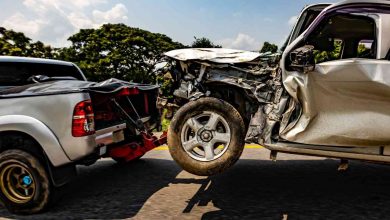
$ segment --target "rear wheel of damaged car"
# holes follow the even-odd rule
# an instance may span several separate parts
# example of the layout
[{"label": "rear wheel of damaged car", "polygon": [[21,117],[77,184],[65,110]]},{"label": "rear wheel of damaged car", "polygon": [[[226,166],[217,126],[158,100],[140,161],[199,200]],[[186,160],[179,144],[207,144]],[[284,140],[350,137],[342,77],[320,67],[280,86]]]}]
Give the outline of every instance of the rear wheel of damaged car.
[{"label": "rear wheel of damaged car", "polygon": [[185,170],[196,175],[207,176],[223,172],[234,164],[240,157],[244,148],[245,142],[245,126],[242,118],[238,111],[231,105],[223,100],[208,97],[206,98],[201,98],[195,101],[191,101],[179,109],[173,118],[170,125],[168,135],[168,143],[170,152],[174,160]]},{"label": "rear wheel of damaged car", "polygon": [[32,155],[22,150],[7,150],[0,154],[0,198],[3,203],[10,212],[17,214],[34,214],[42,211],[49,205],[49,201],[51,197],[51,183],[46,170],[38,159]]}]

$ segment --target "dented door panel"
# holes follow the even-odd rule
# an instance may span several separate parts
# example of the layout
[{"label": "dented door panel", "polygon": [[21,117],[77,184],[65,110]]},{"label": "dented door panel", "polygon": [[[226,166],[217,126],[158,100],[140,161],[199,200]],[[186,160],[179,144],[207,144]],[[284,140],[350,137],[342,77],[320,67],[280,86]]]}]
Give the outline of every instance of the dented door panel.
[{"label": "dented door panel", "polygon": [[286,140],[299,143],[310,144],[340,146],[384,146],[390,143],[390,65],[389,61],[380,60],[358,59],[348,59],[346,60],[334,61],[318,64],[314,72],[306,73],[289,74],[283,84],[289,88],[293,96],[297,98],[302,107],[302,115],[298,120],[294,126],[281,132],[281,137]]}]

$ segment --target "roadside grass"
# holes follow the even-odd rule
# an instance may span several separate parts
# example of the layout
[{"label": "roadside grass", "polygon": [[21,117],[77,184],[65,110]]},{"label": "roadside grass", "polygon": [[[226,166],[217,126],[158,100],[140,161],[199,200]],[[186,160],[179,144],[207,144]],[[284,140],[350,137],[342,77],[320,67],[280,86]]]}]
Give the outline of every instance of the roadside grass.
[{"label": "roadside grass", "polygon": [[167,131],[169,127],[171,120],[167,119],[166,117],[168,110],[166,109],[164,109],[163,112],[161,119],[162,130],[165,131]]}]

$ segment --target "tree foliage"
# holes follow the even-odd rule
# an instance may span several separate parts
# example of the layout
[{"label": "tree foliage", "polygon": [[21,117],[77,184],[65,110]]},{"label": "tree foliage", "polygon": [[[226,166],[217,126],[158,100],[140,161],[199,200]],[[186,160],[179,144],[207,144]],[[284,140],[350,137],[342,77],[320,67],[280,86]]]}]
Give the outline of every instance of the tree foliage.
[{"label": "tree foliage", "polygon": [[358,47],[358,55],[359,57],[364,55],[365,54],[370,52],[371,50],[368,48],[363,44],[359,44]]},{"label": "tree foliage", "polygon": [[[314,53],[316,63],[320,63],[324,62],[329,61],[340,59],[342,47],[342,41],[335,40],[334,42],[334,46],[332,51],[323,51],[315,50]],[[357,50],[357,57],[363,57],[370,53],[370,49],[368,48],[363,44],[359,44]]]},{"label": "tree foliage", "polygon": [[210,39],[203,37],[200,38],[194,37],[195,40],[194,41],[191,45],[192,48],[222,48],[222,46],[220,45],[214,44]]},{"label": "tree foliage", "polygon": [[334,60],[339,59],[341,52],[342,42],[340,41],[334,41],[334,46],[332,51],[326,51],[314,50],[315,62],[318,63]]},{"label": "tree foliage", "polygon": [[163,53],[167,51],[183,47],[183,45],[162,34],[154,33],[137,28],[129,27],[123,24],[106,24],[98,29],[83,29],[69,38],[72,44],[69,48],[63,48],[60,53],[62,59],[69,60],[77,63],[87,76],[88,79],[96,81],[104,80],[110,78],[115,78],[137,82],[148,83],[154,80],[154,76],[150,74],[153,70],[156,63],[160,62],[163,57]]},{"label": "tree foliage", "polygon": [[274,44],[272,44],[268,42],[264,42],[263,46],[260,51],[262,53],[268,52],[275,53],[277,52],[278,48],[278,46]]},{"label": "tree foliage", "polygon": [[39,41],[35,42],[31,42],[32,40],[24,35],[24,34],[20,32],[16,32],[12,30],[8,30],[0,26],[0,55],[17,56],[35,57],[42,58],[52,58],[56,56],[56,52],[51,46],[45,45]]}]

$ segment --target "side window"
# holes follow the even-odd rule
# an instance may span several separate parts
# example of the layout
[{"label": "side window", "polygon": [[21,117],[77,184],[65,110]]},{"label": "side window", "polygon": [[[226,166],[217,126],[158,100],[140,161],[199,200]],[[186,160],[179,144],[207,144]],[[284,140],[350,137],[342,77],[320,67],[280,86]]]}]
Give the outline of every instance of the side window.
[{"label": "side window", "polygon": [[314,50],[315,60],[316,63],[320,63],[328,61],[336,60],[341,59],[341,54],[343,46],[343,40],[339,39],[335,39],[333,42],[333,50],[329,51]]},{"label": "side window", "polygon": [[376,51],[376,47],[374,43],[374,40],[361,40],[358,45],[357,51],[359,59],[360,58],[364,58],[373,59],[377,58],[375,57]]},{"label": "side window", "polygon": [[12,62],[0,62],[0,87],[2,86],[6,87],[13,86],[19,86],[26,85],[32,83],[32,82],[28,80],[31,76],[36,75],[44,75],[50,77],[73,77],[79,80],[85,80],[80,72],[75,66],[67,65],[48,64],[40,63],[34,63]]},{"label": "side window", "polygon": [[309,36],[306,41],[306,45],[314,45],[315,62],[318,63],[340,59],[357,58],[376,59],[376,26],[375,21],[371,18],[366,16],[349,14],[337,14],[322,21],[317,27]]},{"label": "side window", "polygon": [[26,82],[26,77],[28,77],[28,73],[27,69],[18,66],[14,64],[8,63],[0,63],[0,86],[17,86],[24,85]]},{"label": "side window", "polygon": [[25,85],[33,83],[28,80],[31,76],[38,75],[44,75],[50,77],[73,77],[76,79],[84,81],[83,75],[75,66],[69,65],[50,64],[42,63],[6,62],[0,62],[0,86],[8,87],[11,86],[20,86]]}]

